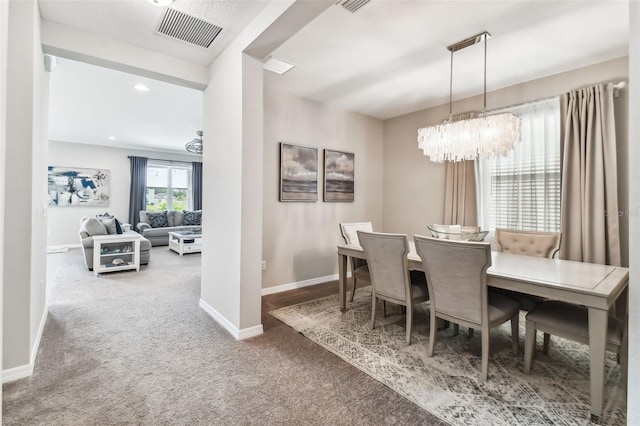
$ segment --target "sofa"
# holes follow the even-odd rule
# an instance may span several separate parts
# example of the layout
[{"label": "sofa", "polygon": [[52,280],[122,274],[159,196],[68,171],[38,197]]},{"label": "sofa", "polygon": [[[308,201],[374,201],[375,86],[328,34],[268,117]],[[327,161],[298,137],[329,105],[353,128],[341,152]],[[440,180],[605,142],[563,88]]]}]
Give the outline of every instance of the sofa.
[{"label": "sofa", "polygon": [[[137,232],[130,230],[125,231],[118,220],[113,217],[105,217],[101,216],[95,217],[90,217],[86,216],[81,219],[79,234],[87,268],[91,271],[93,270],[93,247],[94,245],[93,236],[101,235],[124,234],[132,234],[139,235]],[[145,265],[149,263],[150,257],[151,242],[147,239],[141,236],[140,241],[140,264]]]},{"label": "sofa", "polygon": [[169,232],[182,231],[196,229],[201,229],[201,210],[191,211],[169,210],[170,211],[155,212],[139,211],[140,222],[136,226],[138,232],[150,241],[152,246],[165,246],[169,245]]}]

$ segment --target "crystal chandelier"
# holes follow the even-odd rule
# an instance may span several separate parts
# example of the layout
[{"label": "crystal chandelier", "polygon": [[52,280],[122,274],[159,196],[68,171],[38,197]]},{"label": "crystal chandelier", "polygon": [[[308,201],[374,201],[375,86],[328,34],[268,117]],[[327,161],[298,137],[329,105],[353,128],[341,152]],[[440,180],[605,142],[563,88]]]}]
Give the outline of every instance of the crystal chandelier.
[{"label": "crystal chandelier", "polygon": [[203,131],[196,131],[198,137],[197,137],[192,140],[185,145],[185,149],[190,152],[195,154],[199,154],[202,155],[203,151],[203,141],[202,137],[203,135]]},{"label": "crystal chandelier", "polygon": [[[511,150],[515,142],[520,139],[520,122],[519,118],[509,113],[504,113],[489,115],[486,110],[486,41],[491,35],[486,31],[447,47],[451,54],[449,118],[441,124],[418,129],[418,147],[434,162],[450,161],[454,162],[505,155]],[[484,41],[484,97],[483,112],[479,117],[455,121],[452,113],[453,59],[454,52],[465,48]]]}]

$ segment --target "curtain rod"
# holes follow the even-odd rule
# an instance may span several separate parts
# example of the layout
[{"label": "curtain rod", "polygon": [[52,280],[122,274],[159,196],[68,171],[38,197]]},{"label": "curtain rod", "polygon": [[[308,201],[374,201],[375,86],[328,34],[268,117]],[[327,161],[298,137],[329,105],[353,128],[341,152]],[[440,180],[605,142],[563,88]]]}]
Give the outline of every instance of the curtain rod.
[{"label": "curtain rod", "polygon": [[[522,103],[494,109],[487,111],[492,114],[495,113],[508,110],[514,108],[533,105],[547,101],[561,96],[561,94],[547,97],[524,102]],[[595,86],[599,84],[606,84],[613,83],[614,91],[614,97],[619,97],[619,90],[621,90],[627,86],[627,81],[622,80],[616,83],[612,81],[601,83],[596,83],[562,92],[565,93],[576,90],[579,90]]]},{"label": "curtain rod", "polygon": [[[145,158],[147,158],[149,160],[156,161],[160,161],[172,163],[190,163],[189,161],[171,160],[162,159],[146,157],[142,157]],[[135,157],[139,157],[137,156],[127,156],[127,158]],[[203,161],[199,161],[197,162],[201,162]]]}]

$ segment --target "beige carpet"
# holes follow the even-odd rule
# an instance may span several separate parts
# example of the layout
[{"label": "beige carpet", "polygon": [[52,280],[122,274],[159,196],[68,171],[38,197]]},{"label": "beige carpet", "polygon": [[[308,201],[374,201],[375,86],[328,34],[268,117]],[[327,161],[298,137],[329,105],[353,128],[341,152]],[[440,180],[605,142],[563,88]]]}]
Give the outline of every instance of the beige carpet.
[{"label": "beige carpet", "polygon": [[[531,376],[523,374],[524,317],[521,318],[521,356],[513,357],[510,347],[510,327],[508,323],[492,331],[489,380],[485,382],[479,378],[481,340],[478,332],[470,340],[464,328],[459,336],[453,336],[451,330],[440,332],[436,341],[435,355],[431,359],[425,355],[428,338],[428,306],[423,304],[415,308],[415,322],[411,346],[405,345],[405,318],[395,306],[388,306],[387,319],[382,319],[380,302],[377,325],[373,331],[369,330],[371,295],[369,287],[357,291],[355,301],[348,305],[348,312],[342,314],[338,307],[338,295],[331,296],[272,311],[271,314],[315,342],[438,417],[455,425],[582,425],[590,423],[588,347],[553,336],[549,356],[538,352]],[[606,369],[606,397],[603,423],[609,425],[626,425],[626,413],[624,392],[620,383],[620,371],[614,354],[608,354]]]},{"label": "beige carpet", "polygon": [[[180,256],[164,247],[152,247],[150,264],[139,270],[106,274],[96,277],[86,269],[80,248],[49,255],[52,266],[48,279],[55,286],[32,377],[3,385],[3,426],[167,425],[402,425],[440,425],[445,424],[424,410],[312,342],[268,314],[263,304],[264,335],[238,342],[198,306],[200,295],[200,253]],[[308,288],[290,292],[291,296],[304,301]],[[273,301],[283,295],[266,296],[276,306],[286,306]]]}]

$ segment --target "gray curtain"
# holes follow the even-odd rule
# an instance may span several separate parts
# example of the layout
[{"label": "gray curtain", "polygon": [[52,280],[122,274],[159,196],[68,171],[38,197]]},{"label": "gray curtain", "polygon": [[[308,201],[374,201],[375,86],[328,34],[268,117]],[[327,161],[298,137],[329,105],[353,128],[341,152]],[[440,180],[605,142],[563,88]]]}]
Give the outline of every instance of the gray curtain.
[{"label": "gray curtain", "polygon": [[136,226],[139,221],[139,211],[146,209],[146,186],[147,166],[148,158],[144,157],[140,157],[130,156],[130,174],[131,178],[130,189],[129,212],[129,222],[132,226],[132,230],[137,230]]},{"label": "gray curtain", "polygon": [[613,84],[600,85],[570,92],[562,96],[561,104],[562,124],[562,153],[561,230],[563,235],[560,256],[564,259],[620,266],[621,262],[619,228],[615,124],[614,119]]},{"label": "gray curtain", "polygon": [[474,161],[462,161],[460,162],[446,162],[445,204],[444,219],[444,224],[457,224],[465,226],[477,226],[477,211],[476,180],[474,166]]},{"label": "gray curtain", "polygon": [[202,162],[192,162],[192,179],[193,201],[193,210],[202,210]]}]

